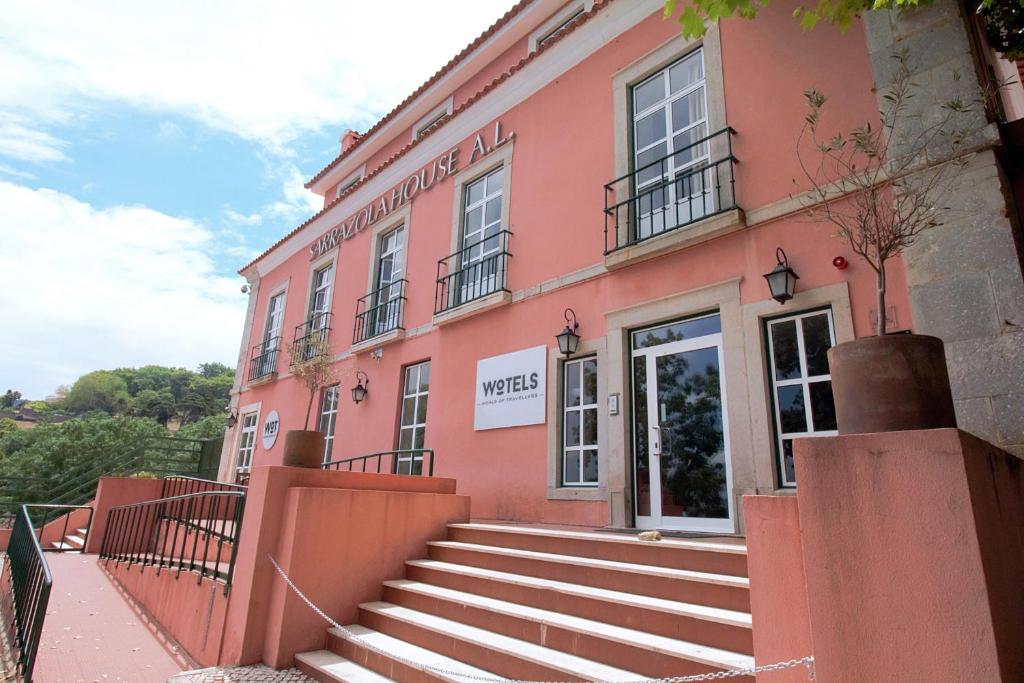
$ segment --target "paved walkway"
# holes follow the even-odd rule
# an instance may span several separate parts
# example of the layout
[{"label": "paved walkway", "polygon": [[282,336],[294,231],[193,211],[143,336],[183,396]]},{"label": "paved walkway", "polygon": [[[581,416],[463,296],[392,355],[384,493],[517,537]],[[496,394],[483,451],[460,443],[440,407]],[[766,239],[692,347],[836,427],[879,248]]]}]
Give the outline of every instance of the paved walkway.
[{"label": "paved walkway", "polygon": [[54,582],[40,643],[34,680],[47,683],[90,683],[99,682],[164,683],[169,677],[182,671],[198,668],[194,662],[148,618],[144,611],[116,586],[98,566],[96,556],[65,553],[47,553],[46,557],[52,573]]}]

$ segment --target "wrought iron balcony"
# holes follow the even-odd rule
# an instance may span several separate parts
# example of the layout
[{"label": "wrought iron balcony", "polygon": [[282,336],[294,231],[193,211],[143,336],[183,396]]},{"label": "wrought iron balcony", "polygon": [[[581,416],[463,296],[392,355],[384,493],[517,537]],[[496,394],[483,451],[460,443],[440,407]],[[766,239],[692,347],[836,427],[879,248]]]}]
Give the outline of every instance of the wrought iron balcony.
[{"label": "wrought iron balcony", "polygon": [[405,291],[407,282],[404,278],[378,289],[358,299],[353,332],[353,345],[395,330],[403,329],[403,321],[404,305],[406,300]]},{"label": "wrought iron balcony", "polygon": [[506,285],[508,260],[511,256],[509,249],[509,239],[513,233],[503,230],[484,238],[438,261],[438,266],[435,297],[435,314],[441,313],[496,292],[507,291]]},{"label": "wrought iron balcony", "polygon": [[275,336],[253,347],[251,357],[248,376],[248,381],[253,382],[276,373],[278,355],[280,347],[281,336]]},{"label": "wrought iron balcony", "polygon": [[[323,352],[323,347],[329,339],[331,315],[330,311],[312,315],[308,320],[296,326],[293,340],[293,345],[299,358],[308,360]],[[293,358],[292,363],[297,359]]]},{"label": "wrought iron balcony", "polygon": [[732,152],[731,138],[734,133],[733,128],[725,128],[643,166],[605,185],[605,255],[618,250],[736,208],[734,166],[737,161]]}]

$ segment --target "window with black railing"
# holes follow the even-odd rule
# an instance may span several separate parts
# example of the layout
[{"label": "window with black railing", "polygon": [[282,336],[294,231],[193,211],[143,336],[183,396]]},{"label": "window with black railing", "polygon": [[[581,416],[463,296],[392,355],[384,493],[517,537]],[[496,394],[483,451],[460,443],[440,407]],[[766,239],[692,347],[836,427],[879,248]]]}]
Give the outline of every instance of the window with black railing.
[{"label": "window with black railing", "polygon": [[725,128],[643,165],[605,185],[605,255],[618,250],[736,208],[734,166],[737,161],[733,154],[731,140],[734,130]]},{"label": "window with black railing", "polygon": [[278,355],[281,338],[277,336],[268,339],[261,343],[254,346],[252,350],[248,376],[250,382],[267,377],[276,372]]},{"label": "window with black railing", "polygon": [[407,283],[406,279],[398,279],[358,299],[353,332],[353,345],[395,330],[403,329],[403,314],[406,297],[405,291]]},{"label": "window with black railing", "polygon": [[507,268],[510,255],[509,242],[512,232],[501,230],[483,238],[438,261],[438,266],[435,299],[435,315],[500,291],[507,291]]},{"label": "window with black railing", "polygon": [[308,360],[321,353],[326,352],[325,346],[329,339],[331,316],[330,312],[315,313],[307,320],[295,328],[293,345],[300,359]]}]

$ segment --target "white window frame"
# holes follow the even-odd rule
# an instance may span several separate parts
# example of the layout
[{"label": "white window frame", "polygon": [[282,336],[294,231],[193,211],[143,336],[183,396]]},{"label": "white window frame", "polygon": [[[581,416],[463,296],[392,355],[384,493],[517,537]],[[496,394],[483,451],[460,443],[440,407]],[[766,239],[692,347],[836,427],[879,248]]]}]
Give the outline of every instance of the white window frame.
[{"label": "white window frame", "polygon": [[[430,380],[428,376],[426,391],[419,390],[422,369],[425,365],[429,371],[431,360],[427,360],[408,365],[402,368],[402,389],[400,403],[400,414],[398,438],[398,448],[402,449],[402,436],[404,432],[411,431],[409,442],[409,449],[416,449],[416,434],[421,433],[423,437],[423,445],[418,448],[426,448],[425,439],[427,412],[429,405]],[[395,464],[395,474],[411,474],[413,461],[419,459],[423,467],[422,456],[409,453],[397,457]],[[416,417],[421,400],[428,402],[427,410],[424,411],[424,419],[422,423],[416,421]],[[407,398],[413,398],[411,419],[407,425],[405,407]],[[415,383],[410,390],[409,376],[411,370],[415,370]]]},{"label": "white window frame", "polygon": [[339,198],[349,189],[364,178],[365,172],[365,164],[364,164],[340,181],[335,192],[335,199]]},{"label": "white window frame", "polygon": [[543,47],[544,43],[552,38],[580,15],[591,11],[594,5],[594,0],[575,0],[566,5],[554,14],[531,33],[528,39],[528,52],[532,53]]},{"label": "white window frame", "polygon": [[[774,431],[779,483],[784,487],[796,487],[797,481],[787,479],[786,473],[783,442],[787,440],[825,436],[834,436],[838,434],[838,430],[815,430],[813,421],[810,391],[810,385],[831,380],[831,373],[808,376],[803,326],[804,319],[825,314],[827,318],[831,346],[836,344],[836,330],[832,307],[803,311],[790,315],[765,320],[768,353],[767,364],[769,377],[770,403],[774,424]],[[776,371],[774,341],[774,325],[796,320],[798,361],[800,365],[800,377],[783,380],[776,380]],[[778,390],[788,386],[802,386],[806,426],[811,429],[801,432],[782,432],[782,424],[778,400]]]},{"label": "white window frame", "polygon": [[[583,364],[592,362],[595,367],[595,378],[600,377],[599,360],[596,354],[564,361],[562,365],[560,401],[561,407],[561,432],[560,445],[561,449],[560,486],[565,487],[593,488],[599,486],[600,474],[600,427],[599,392],[596,384],[592,403],[583,404]],[[576,406],[567,406],[570,368],[577,368],[580,375],[580,404]],[[570,413],[578,413],[579,417],[580,443],[575,446],[567,446],[568,417]],[[584,481],[584,452],[593,452],[598,461],[598,473],[594,481]],[[596,434],[594,444],[583,444],[584,412],[593,411]],[[570,451],[578,452],[578,481],[569,481],[566,477],[568,456]]]},{"label": "white window frame", "polygon": [[340,396],[340,385],[336,384],[324,388],[321,394],[320,408],[318,418],[318,430],[324,435],[324,452],[322,458],[322,464],[330,463],[335,434]]},{"label": "white window frame", "polygon": [[453,95],[449,97],[416,122],[412,128],[412,141],[416,141],[442,118],[449,115],[453,112]]},{"label": "white window frame", "polygon": [[[507,175],[511,171],[503,164],[498,164],[462,186],[462,200],[461,231],[459,251],[476,244],[480,244],[480,253],[474,257],[472,250],[462,252],[458,260],[457,267],[462,272],[476,264],[479,264],[501,252],[505,241],[501,234],[504,229],[506,214],[506,200],[505,191]],[[494,286],[486,282],[498,277],[497,269],[492,274],[487,274],[481,265],[476,276],[471,282],[460,278],[458,285],[460,289],[459,297],[460,304],[480,297],[479,292]],[[481,209],[481,223],[479,229],[467,232],[466,228],[468,215],[477,209]],[[486,223],[486,206],[495,199],[501,203],[496,221]],[[473,203],[469,202],[470,189],[478,183],[484,183],[485,193]],[[496,190],[490,190],[491,178],[499,172],[503,174]],[[496,244],[490,249],[485,250],[484,243],[493,238]],[[490,237],[484,237],[488,229],[497,226],[497,231]],[[499,290],[494,288],[491,293]]]},{"label": "white window frame", "polygon": [[[251,471],[252,463],[256,445],[257,429],[259,418],[259,410],[252,410],[241,414],[239,418],[240,431],[239,444],[236,454],[236,473],[247,473]],[[251,425],[249,423],[251,417]]]}]

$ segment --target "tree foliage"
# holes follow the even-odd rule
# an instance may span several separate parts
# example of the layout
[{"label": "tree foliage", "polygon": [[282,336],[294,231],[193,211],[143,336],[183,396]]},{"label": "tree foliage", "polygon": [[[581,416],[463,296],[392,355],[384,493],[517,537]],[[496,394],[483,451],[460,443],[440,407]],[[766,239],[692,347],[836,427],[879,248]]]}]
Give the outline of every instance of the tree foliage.
[{"label": "tree foliage", "polygon": [[13,408],[21,398],[23,394],[19,391],[8,389],[0,398],[0,408]]},{"label": "tree foliage", "polygon": [[79,378],[74,384],[64,402],[64,408],[73,413],[82,414],[92,411],[101,411],[112,415],[117,414],[122,414],[128,406],[131,397],[124,379],[115,372],[101,370],[88,373]]},{"label": "tree foliage", "polygon": [[312,335],[299,339],[287,345],[286,352],[290,361],[290,373],[304,383],[309,393],[309,398],[304,425],[308,430],[310,416],[315,398],[320,389],[337,381],[337,376],[329,345],[324,337],[317,335]]},{"label": "tree foliage", "polygon": [[[770,0],[665,0],[664,15],[667,19],[675,16],[685,38],[696,38],[704,35],[708,25],[734,16],[746,19],[755,19],[760,10],[770,4]],[[992,46],[1011,61],[1024,57],[1024,8],[1019,0],[980,0],[975,6]],[[855,18],[867,11],[883,9],[905,10],[933,4],[934,0],[818,0],[812,4],[798,6],[793,14],[804,30],[813,29],[820,21],[834,26],[845,32]]]}]

